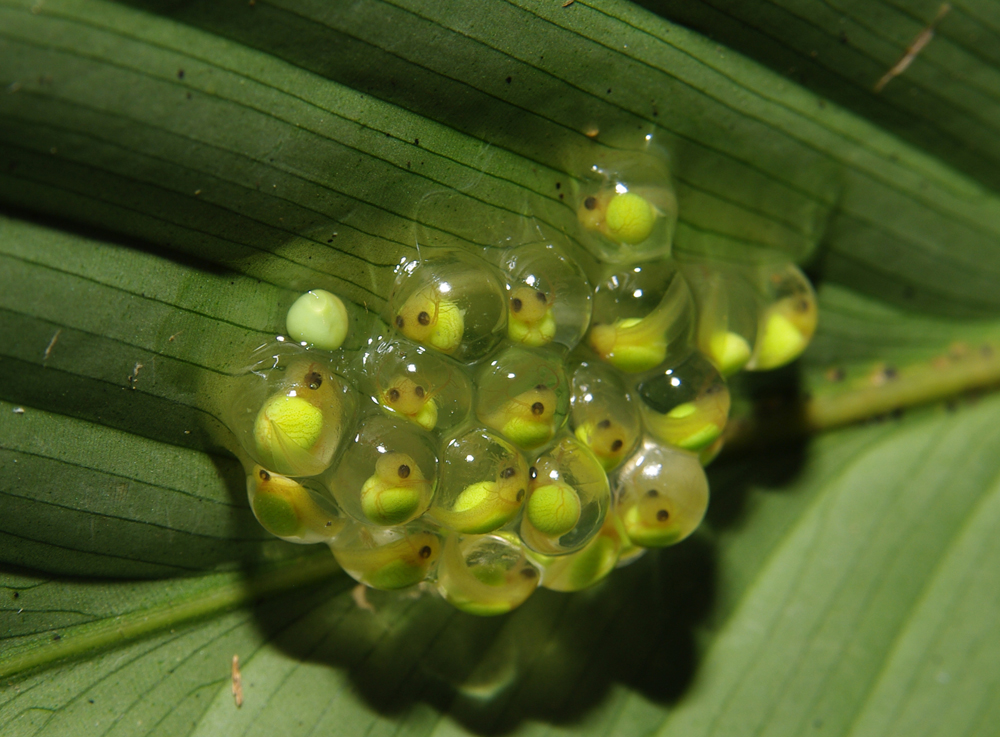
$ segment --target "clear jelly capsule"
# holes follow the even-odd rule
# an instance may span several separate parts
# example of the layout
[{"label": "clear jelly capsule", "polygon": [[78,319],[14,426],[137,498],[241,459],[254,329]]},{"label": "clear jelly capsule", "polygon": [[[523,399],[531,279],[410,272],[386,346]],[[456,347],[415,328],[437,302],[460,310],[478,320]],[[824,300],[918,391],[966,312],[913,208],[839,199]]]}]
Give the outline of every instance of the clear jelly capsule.
[{"label": "clear jelly capsule", "polygon": [[333,500],[310,482],[301,483],[294,479],[271,472],[259,465],[254,465],[247,477],[248,498],[252,511],[262,526],[272,534],[290,542],[301,543],[312,543],[330,540],[340,532],[345,523]]},{"label": "clear jelly capsule", "polygon": [[646,430],[661,442],[687,450],[697,452],[711,445],[721,436],[727,422],[730,408],[730,395],[727,385],[713,364],[698,351],[692,351],[687,357],[671,367],[661,367],[644,376],[637,382],[636,391]]},{"label": "clear jelly capsule", "polygon": [[541,556],[537,554],[531,557],[542,567],[541,586],[553,590],[567,592],[579,591],[594,585],[605,578],[618,564],[620,552],[628,541],[621,520],[613,510],[609,510],[599,533],[580,550],[567,555],[557,556]]},{"label": "clear jelly capsule", "polygon": [[438,571],[438,589],[443,597],[456,608],[473,615],[492,616],[507,613],[524,602],[537,588],[539,577],[538,571],[526,557],[524,548],[514,536],[507,533],[471,535],[450,534],[446,540]]},{"label": "clear jelly capsule", "polygon": [[627,263],[669,256],[676,224],[677,204],[666,160],[652,149],[641,152],[608,151],[598,155],[598,161],[592,164],[578,193],[577,217],[585,231],[593,235],[584,242],[602,261],[613,263]]},{"label": "clear jelly capsule", "polygon": [[470,534],[481,534],[494,531],[507,524],[520,512],[526,496],[529,482],[527,464],[521,453],[503,439],[484,429],[467,430],[447,441],[441,453],[439,486],[429,515],[441,525],[453,531]]},{"label": "clear jelly capsule", "polygon": [[728,377],[743,368],[750,359],[756,338],[759,307],[759,299],[746,277],[746,269],[714,263],[684,263],[682,270],[694,297],[697,317],[696,339],[699,350],[712,361],[723,377]]},{"label": "clear jelly capsule", "polygon": [[506,333],[507,317],[506,296],[494,270],[482,260],[465,253],[454,251],[428,260],[412,262],[401,270],[389,302],[389,321],[404,337],[449,355],[464,363],[478,360],[496,346]]},{"label": "clear jelly capsule", "polygon": [[604,362],[586,361],[580,363],[573,371],[571,383],[571,416],[575,437],[590,449],[606,472],[616,468],[634,449],[641,435],[641,426],[639,410],[619,374]]},{"label": "clear jelly capsule", "polygon": [[430,578],[435,570],[440,556],[442,544],[440,536],[429,527],[418,523],[402,527],[381,528],[368,526],[351,521],[330,544],[334,557],[347,574],[359,582],[376,589],[393,590],[408,588]]},{"label": "clear jelly capsule", "polygon": [[565,422],[569,403],[569,389],[561,361],[517,346],[505,351],[481,368],[477,384],[476,414],[487,427],[499,432],[508,440],[523,449],[537,448],[550,441]]},{"label": "clear jelly capsule", "polygon": [[316,360],[305,350],[297,346],[279,343],[261,348],[248,374],[240,379],[234,388],[235,399],[230,407],[227,422],[248,455],[269,471],[286,476],[312,476],[323,472],[332,462],[345,428],[353,418],[356,407],[354,393],[347,381],[332,372],[326,363]]},{"label": "clear jelly capsule", "polygon": [[708,482],[697,456],[647,439],[641,448],[623,467],[619,475],[616,493],[616,509],[620,515],[627,535],[633,544],[644,547],[663,547],[675,544],[690,535],[700,524],[707,509],[709,497]]},{"label": "clear jelly capsule", "polygon": [[600,464],[589,450],[572,436],[566,435],[550,449],[536,459],[529,470],[530,486],[519,528],[520,537],[528,548],[544,555],[561,555],[573,552],[585,546],[600,530],[610,505],[611,496],[607,476]]},{"label": "clear jelly capsule", "polygon": [[388,411],[404,417],[425,430],[446,430],[464,421],[469,415],[472,396],[470,383],[462,368],[453,362],[421,346],[405,341],[397,340],[379,343],[365,355],[364,364],[374,383],[373,394],[375,401]]},{"label": "clear jelly capsule", "polygon": [[421,516],[430,505],[436,485],[438,460],[432,438],[413,424],[402,419],[377,414],[364,418],[335,470],[324,476],[324,481],[343,510],[354,519],[371,525],[390,526],[405,524]]},{"label": "clear jelly capsule", "polygon": [[628,268],[612,275],[597,287],[594,294],[594,316],[588,338],[589,345],[600,357],[622,371],[636,373],[649,370],[690,350],[694,327],[694,309],[690,291],[684,278],[671,261],[661,261]]},{"label": "clear jelly capsule", "polygon": [[521,246],[506,253],[503,266],[507,276],[508,313],[507,335],[510,340],[528,347],[540,347],[553,342],[568,349],[575,347],[587,330],[591,313],[591,287],[580,266],[552,242],[543,242]]},{"label": "clear jelly capsule", "polygon": [[807,277],[792,263],[758,267],[756,283],[766,306],[759,316],[757,336],[752,357],[745,367],[749,370],[768,370],[790,363],[803,353],[814,334],[818,318],[818,310],[815,293]]}]

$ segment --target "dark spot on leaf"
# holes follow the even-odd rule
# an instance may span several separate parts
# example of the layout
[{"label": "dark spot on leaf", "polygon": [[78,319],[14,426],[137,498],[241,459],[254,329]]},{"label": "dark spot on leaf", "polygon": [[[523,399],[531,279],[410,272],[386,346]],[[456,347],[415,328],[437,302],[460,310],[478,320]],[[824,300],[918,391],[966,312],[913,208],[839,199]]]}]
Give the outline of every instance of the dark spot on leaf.
[{"label": "dark spot on leaf", "polygon": [[505,81],[506,81],[507,84],[509,84],[512,82],[512,78],[511,76],[507,76]]},{"label": "dark spot on leaf", "polygon": [[183,80],[185,76],[185,73],[183,69],[179,69],[177,73],[177,78]]},{"label": "dark spot on leaf", "polygon": [[61,639],[61,635],[57,633],[58,634],[54,634],[52,638],[54,642],[55,641],[60,641]]},{"label": "dark spot on leaf", "polygon": [[561,182],[556,182],[555,185],[556,189],[560,189],[561,187]]},{"label": "dark spot on leaf", "polygon": [[15,599],[19,598],[20,593],[16,591],[14,592],[13,593],[13,598]]},{"label": "dark spot on leaf", "polygon": [[414,144],[418,146],[420,145],[419,137],[414,139]]}]

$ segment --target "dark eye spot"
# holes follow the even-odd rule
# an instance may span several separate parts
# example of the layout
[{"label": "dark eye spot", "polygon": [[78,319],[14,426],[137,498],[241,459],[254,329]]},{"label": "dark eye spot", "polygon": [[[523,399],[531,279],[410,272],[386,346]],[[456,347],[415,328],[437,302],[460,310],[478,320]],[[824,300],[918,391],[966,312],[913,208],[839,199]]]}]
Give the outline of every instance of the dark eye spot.
[{"label": "dark eye spot", "polygon": [[660,494],[659,493],[656,489],[651,489],[646,492],[646,496],[649,497],[656,497]]},{"label": "dark eye spot", "polygon": [[517,492],[516,499],[517,502],[521,502],[523,499],[525,494],[525,490],[522,488]]},{"label": "dark eye spot", "polygon": [[532,404],[531,409],[532,414],[537,416],[542,414],[545,409],[543,402],[536,402]]},{"label": "dark eye spot", "polygon": [[390,401],[394,402],[398,401],[400,397],[400,393],[398,389],[394,388],[389,390],[388,395]]},{"label": "dark eye spot", "polygon": [[403,464],[398,467],[397,472],[399,478],[404,479],[408,478],[411,472],[410,466]]},{"label": "dark eye spot", "polygon": [[513,467],[505,467],[501,473],[501,478],[508,479],[514,476],[517,470]]},{"label": "dark eye spot", "polygon": [[538,474],[537,469],[533,466],[529,468],[529,477],[532,481],[536,479]]},{"label": "dark eye spot", "polygon": [[418,321],[422,326],[426,326],[430,324],[430,315],[425,311],[423,311],[418,314]]},{"label": "dark eye spot", "polygon": [[535,386],[535,390],[538,391],[545,391],[549,388],[544,384],[539,384]]},{"label": "dark eye spot", "polygon": [[537,300],[543,303],[547,302],[547,298],[544,292],[538,290],[535,294]]},{"label": "dark eye spot", "polygon": [[266,470],[262,469],[259,472],[259,476],[262,481],[269,481],[271,477],[269,473]]},{"label": "dark eye spot", "polygon": [[511,301],[511,307],[514,312],[520,312],[522,308],[522,302],[520,298],[515,297]]},{"label": "dark eye spot", "polygon": [[432,550],[429,545],[425,545],[419,550],[419,554],[420,558],[425,559],[429,558],[432,554]]},{"label": "dark eye spot", "polygon": [[419,398],[423,398],[425,395],[425,391],[424,387],[417,385],[414,390],[415,395]]},{"label": "dark eye spot", "polygon": [[597,205],[597,201],[595,197],[591,196],[592,197],[587,197],[584,201],[584,206],[587,210],[591,210],[595,209]]},{"label": "dark eye spot", "polygon": [[600,421],[596,426],[600,429],[606,429],[610,427],[611,423],[610,419],[605,419]]},{"label": "dark eye spot", "polygon": [[398,315],[395,320],[395,323],[398,328],[402,329],[404,326],[404,318],[400,315]]},{"label": "dark eye spot", "polygon": [[810,302],[805,299],[800,299],[795,301],[794,305],[794,309],[798,312],[803,313],[808,312],[810,308]]},{"label": "dark eye spot", "polygon": [[306,381],[309,388],[313,390],[317,390],[321,386],[323,381],[322,377],[319,373],[315,372],[310,372],[306,377]]},{"label": "dark eye spot", "polygon": [[528,580],[534,579],[538,575],[534,568],[526,567],[521,570],[521,576]]},{"label": "dark eye spot", "polygon": [[611,449],[614,453],[619,450],[623,447],[623,441],[620,439],[615,439],[611,445]]},{"label": "dark eye spot", "polygon": [[668,510],[662,509],[657,512],[656,517],[659,522],[663,522],[667,521],[670,516]]}]

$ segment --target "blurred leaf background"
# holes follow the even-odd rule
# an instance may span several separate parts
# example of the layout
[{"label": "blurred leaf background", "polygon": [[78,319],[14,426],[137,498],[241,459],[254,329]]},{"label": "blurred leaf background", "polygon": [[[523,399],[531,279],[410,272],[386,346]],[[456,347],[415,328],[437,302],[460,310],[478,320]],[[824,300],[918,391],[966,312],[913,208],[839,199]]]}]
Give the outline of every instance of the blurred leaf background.
[{"label": "blurred leaf background", "polygon": [[[993,3],[889,0],[644,0],[645,9],[613,0],[420,1],[226,0],[0,0],[0,733],[7,735],[507,734],[696,735],[989,735],[998,716],[1000,529],[998,398],[988,392],[1000,371],[998,142],[1000,17]],[[802,262],[819,286],[822,318],[814,345],[798,365],[744,389],[772,407],[774,392],[834,408],[860,404],[869,421],[803,438],[751,423],[754,443],[712,465],[710,518],[696,537],[619,571],[597,589],[569,596],[540,591],[514,614],[490,621],[468,617],[431,598],[370,595],[374,612],[359,608],[328,553],[269,540],[246,506],[241,469],[219,441],[219,392],[255,343],[279,330],[295,292],[321,286],[351,298],[358,318],[383,306],[395,265],[422,238],[496,247],[495,235],[532,212],[538,227],[573,237],[572,175],[597,149],[638,147],[648,135],[670,153],[681,210],[675,252],[684,257],[748,262],[776,253]],[[876,94],[874,85],[933,23],[933,38],[907,69]],[[237,710],[230,690],[232,654],[240,655],[245,703]],[[938,405],[921,403],[971,385],[976,391]],[[448,208],[423,206],[444,193]]]}]

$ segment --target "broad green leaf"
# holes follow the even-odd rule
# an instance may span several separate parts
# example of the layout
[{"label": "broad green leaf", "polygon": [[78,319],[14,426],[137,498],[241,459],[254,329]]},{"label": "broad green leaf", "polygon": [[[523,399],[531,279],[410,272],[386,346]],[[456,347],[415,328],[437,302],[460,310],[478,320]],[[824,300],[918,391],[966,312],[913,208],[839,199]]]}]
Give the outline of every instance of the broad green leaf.
[{"label": "broad green leaf", "polygon": [[[995,629],[997,398],[915,411],[909,406],[1000,381],[997,280],[1000,213],[987,139],[963,89],[949,92],[953,107],[928,107],[921,120],[968,137],[975,165],[859,103],[844,109],[741,56],[623,2],[319,2],[308,0],[204,3],[0,0],[0,536],[1,734],[473,734],[477,733],[690,734],[991,734],[999,647]],[[358,326],[383,309],[399,259],[420,246],[498,247],[529,229],[572,236],[575,215],[565,199],[593,150],[641,145],[647,134],[670,152],[680,203],[677,255],[747,262],[776,253],[807,262],[822,284],[820,333],[802,364],[762,382],[773,390],[809,392],[815,430],[906,406],[904,416],[789,443],[763,422],[771,448],[724,457],[713,470],[711,518],[696,538],[623,569],[595,590],[570,596],[541,592],[510,616],[486,621],[458,613],[433,596],[358,595],[322,547],[301,549],[268,538],[247,508],[243,477],[221,424],[227,385],[254,346],[279,330],[295,292],[320,285],[352,298]],[[233,704],[232,655],[240,657],[244,705]],[[762,42],[746,52],[768,62],[773,49]]]}]

